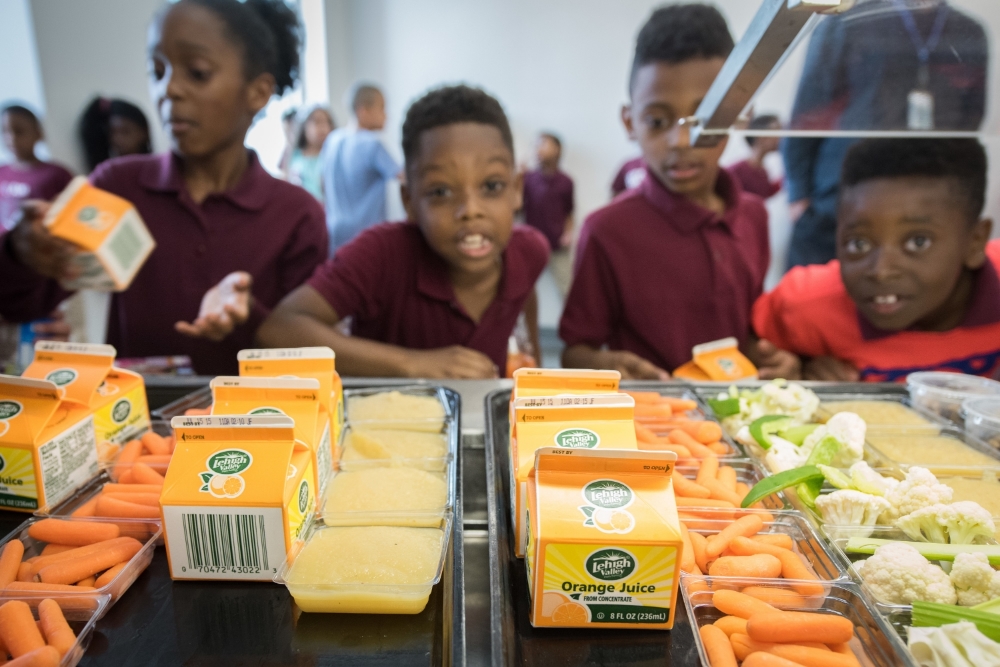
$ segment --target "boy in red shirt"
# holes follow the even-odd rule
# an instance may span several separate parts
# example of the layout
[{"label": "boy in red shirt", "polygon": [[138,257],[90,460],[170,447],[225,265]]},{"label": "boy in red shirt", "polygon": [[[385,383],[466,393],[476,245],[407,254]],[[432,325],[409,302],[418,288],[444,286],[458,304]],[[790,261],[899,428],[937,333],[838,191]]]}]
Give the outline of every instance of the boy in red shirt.
[{"label": "boy in red shirt", "polygon": [[827,264],[793,268],[772,292],[760,298],[753,310],[754,329],[780,347],[806,359],[804,374],[808,379],[842,381],[902,381],[911,371],[944,370],[991,377],[1000,366],[1000,241],[988,242],[992,223],[980,217],[985,201],[987,160],[983,147],[975,139],[881,139],[863,141],[850,149],[843,165],[838,208],[837,259]]},{"label": "boy in red shirt", "polygon": [[[409,219],[404,223],[386,223],[367,229],[316,270],[312,278],[286,298],[257,332],[261,345],[279,347],[327,345],[336,351],[338,370],[346,375],[445,378],[495,378],[506,365],[508,339],[522,310],[538,350],[535,283],[548,261],[548,243],[539,231],[524,225],[514,227],[514,214],[522,205],[522,180],[516,169],[511,130],[500,103],[480,90],[457,85],[433,90],[411,106],[401,129],[406,179],[400,193]],[[351,335],[345,335],[338,325],[350,316]]]},{"label": "boy in red shirt", "polygon": [[638,187],[623,194],[585,220],[578,243],[574,280],[560,324],[560,335],[566,345],[562,360],[565,367],[615,369],[625,378],[660,379],[691,359],[694,345],[734,336],[759,368],[761,377],[798,377],[798,359],[750,337],[750,309],[761,292],[769,261],[767,214],[761,199],[742,190],[738,180],[717,166],[726,142],[710,148],[693,148],[688,123],[734,46],[724,18],[713,7],[697,4],[668,5],[655,11],[638,35],[629,87],[632,102],[622,109],[623,124],[641,148],[648,175]]}]

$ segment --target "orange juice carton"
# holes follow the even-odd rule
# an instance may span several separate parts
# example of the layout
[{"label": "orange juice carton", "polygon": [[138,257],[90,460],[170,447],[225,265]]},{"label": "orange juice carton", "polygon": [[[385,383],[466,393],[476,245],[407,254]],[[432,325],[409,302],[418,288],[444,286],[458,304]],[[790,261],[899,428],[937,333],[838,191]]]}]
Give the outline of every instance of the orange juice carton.
[{"label": "orange juice carton", "polygon": [[732,337],[694,346],[692,350],[693,359],[676,369],[673,374],[675,378],[706,382],[729,382],[739,380],[756,379],[758,371],[754,364],[738,350],[738,341]]},{"label": "orange juice carton", "polygon": [[535,451],[552,446],[565,450],[582,449],[637,450],[637,444],[634,423],[634,399],[626,394],[596,394],[587,396],[575,395],[548,396],[515,399],[513,407],[514,418],[511,423],[517,426],[511,454],[510,482],[515,555],[524,557],[527,540],[527,496],[528,478],[535,462]]},{"label": "orange juice carton", "polygon": [[229,415],[241,414],[252,415],[283,415],[294,419],[294,438],[299,449],[307,449],[311,453],[314,486],[321,493],[332,471],[329,418],[323,406],[324,400],[319,381],[313,378],[301,378],[215,377],[210,384],[213,396],[212,414]]},{"label": "orange juice carton", "polygon": [[95,434],[101,460],[109,459],[118,451],[119,447],[150,429],[151,423],[144,380],[140,374],[114,367],[115,348],[109,345],[40,341],[35,344],[34,360],[21,376],[49,380],[65,390],[64,399],[89,407],[93,413]]},{"label": "orange juice carton", "polygon": [[0,375],[0,508],[29,512],[42,507],[55,505],[83,486],[98,473],[99,468],[92,410],[87,404],[64,400],[66,391],[51,381],[4,375]]},{"label": "orange juice carton", "polygon": [[331,434],[332,460],[336,461],[339,457],[337,450],[344,422],[344,392],[341,378],[335,369],[335,353],[330,347],[305,347],[299,348],[253,349],[242,350],[238,354],[239,376],[268,377],[287,377],[314,378],[319,381],[321,394],[330,398],[321,402],[328,415],[331,426]]},{"label": "orange juice carton", "polygon": [[528,487],[529,537],[526,566],[531,602],[530,621],[534,627],[575,627],[649,630],[673,628],[682,553],[682,540],[671,478],[677,456],[670,452],[626,451],[544,448],[535,452],[536,462]]},{"label": "orange juice carton", "polygon": [[177,444],[166,476],[160,502],[170,572],[173,579],[271,581],[289,552],[299,544],[316,504],[311,452],[296,447],[294,422],[291,417],[277,414],[257,415],[174,416],[172,422]]},{"label": "orange juice carton", "polygon": [[53,203],[43,222],[50,234],[74,244],[79,249],[70,261],[79,273],[78,277],[63,281],[62,285],[67,289],[94,289],[106,291],[122,291],[127,288],[156,245],[146,226],[136,210],[127,200],[95,187],[83,176],[74,178]]}]

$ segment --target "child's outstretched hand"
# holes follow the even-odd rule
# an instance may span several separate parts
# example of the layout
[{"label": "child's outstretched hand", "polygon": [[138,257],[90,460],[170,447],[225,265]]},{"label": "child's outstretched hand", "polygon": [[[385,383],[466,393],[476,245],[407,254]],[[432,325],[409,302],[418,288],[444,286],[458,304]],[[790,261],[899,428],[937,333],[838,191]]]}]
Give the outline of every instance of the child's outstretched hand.
[{"label": "child's outstretched hand", "polygon": [[658,380],[662,381],[671,379],[670,373],[660,368],[648,361],[629,351],[617,350],[604,350],[599,353],[596,368],[619,371],[623,380]]},{"label": "child's outstretched hand", "polygon": [[756,364],[758,368],[758,377],[763,380],[777,379],[796,380],[800,378],[802,369],[801,361],[798,356],[790,352],[780,349],[766,339],[756,340]]},{"label": "child's outstretched hand", "polygon": [[860,380],[860,373],[854,366],[842,360],[833,357],[826,356],[809,359],[803,366],[803,379],[817,381],[856,382]]},{"label": "child's outstretched hand", "polygon": [[43,221],[50,207],[49,203],[38,200],[28,200],[23,203],[21,211],[22,217],[20,221],[10,232],[13,251],[19,261],[43,277],[59,280],[75,278],[75,270],[69,262],[76,252],[76,246],[66,241],[52,236],[44,225]]},{"label": "child's outstretched hand", "polygon": [[408,376],[415,378],[442,379],[491,379],[499,377],[499,370],[490,358],[480,352],[457,345],[429,350],[407,350],[409,361]]},{"label": "child's outstretched hand", "polygon": [[238,271],[229,274],[219,283],[207,291],[202,300],[197,318],[191,323],[180,321],[175,324],[175,329],[184,335],[203,338],[216,342],[223,340],[238,326],[248,320],[251,302],[252,277],[246,272]]}]

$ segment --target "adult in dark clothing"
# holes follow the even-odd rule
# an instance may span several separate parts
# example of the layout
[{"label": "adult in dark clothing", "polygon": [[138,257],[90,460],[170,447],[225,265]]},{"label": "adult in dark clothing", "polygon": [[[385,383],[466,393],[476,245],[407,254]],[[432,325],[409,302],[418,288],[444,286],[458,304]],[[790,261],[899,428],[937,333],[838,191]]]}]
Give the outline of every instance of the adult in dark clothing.
[{"label": "adult in dark clothing", "polygon": [[[989,47],[984,28],[974,19],[952,7],[944,0],[867,0],[844,14],[824,18],[812,36],[792,115],[791,130],[896,130],[919,129],[976,131],[984,118]],[[825,263],[835,257],[836,204],[841,162],[855,138],[795,138],[782,142],[787,187],[794,223],[787,266]]]}]

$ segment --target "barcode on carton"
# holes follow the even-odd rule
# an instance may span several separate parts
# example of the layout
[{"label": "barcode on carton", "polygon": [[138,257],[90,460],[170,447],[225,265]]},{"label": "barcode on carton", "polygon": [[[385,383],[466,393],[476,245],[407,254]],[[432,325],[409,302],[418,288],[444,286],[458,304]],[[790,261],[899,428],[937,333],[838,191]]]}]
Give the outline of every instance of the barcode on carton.
[{"label": "barcode on carton", "polygon": [[268,508],[227,508],[221,511],[213,507],[182,507],[168,506],[163,508],[172,575],[176,578],[271,580],[285,556],[283,523],[280,509]]}]

